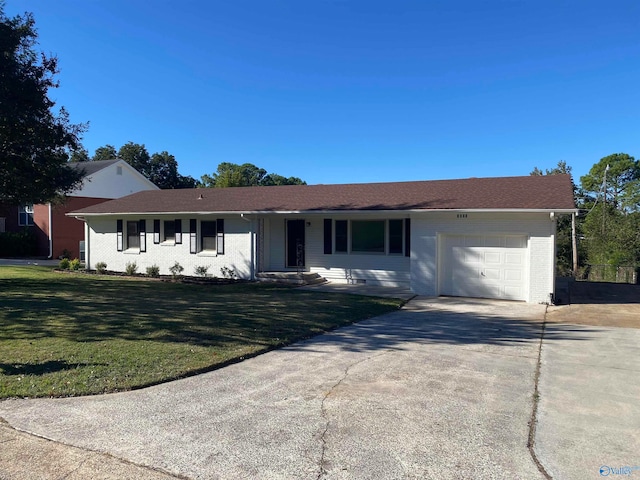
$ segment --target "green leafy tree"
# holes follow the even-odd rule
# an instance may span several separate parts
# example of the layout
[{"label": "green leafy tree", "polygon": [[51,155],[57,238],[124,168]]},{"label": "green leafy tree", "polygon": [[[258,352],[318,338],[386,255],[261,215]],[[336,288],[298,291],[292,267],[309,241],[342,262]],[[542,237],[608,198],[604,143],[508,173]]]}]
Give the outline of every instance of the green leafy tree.
[{"label": "green leafy tree", "polygon": [[286,177],[276,174],[268,174],[266,170],[249,163],[240,165],[227,162],[223,162],[218,165],[217,171],[211,175],[203,175],[201,179],[202,186],[212,188],[221,188],[251,186],[269,186],[278,185],[307,184],[297,177]]},{"label": "green leafy tree", "polygon": [[117,152],[116,148],[112,145],[107,144],[107,145],[100,147],[96,149],[93,157],[92,158],[93,161],[106,160],[112,160],[117,158]]},{"label": "green leafy tree", "polygon": [[69,161],[72,162],[83,162],[90,161],[89,154],[87,150],[81,144],[79,147],[73,150],[72,150]]},{"label": "green leafy tree", "polygon": [[603,158],[591,168],[587,175],[581,177],[582,188],[586,194],[596,197],[601,197],[602,201],[609,202],[617,209],[624,211],[638,211],[640,207],[640,162],[624,152],[607,156]]},{"label": "green leafy tree", "polygon": [[268,174],[262,179],[261,185],[267,186],[284,185],[306,185],[306,182],[301,179],[297,177],[286,177],[276,174]]},{"label": "green leafy tree", "polygon": [[640,163],[628,154],[618,153],[603,158],[590,169],[589,173],[581,178],[582,188],[585,196],[584,207],[588,210],[584,218],[583,233],[588,263],[592,265],[607,265],[612,267],[625,266],[637,266],[640,261]]},{"label": "green leafy tree", "polygon": [[150,156],[144,144],[137,144],[130,141],[118,149],[118,158],[121,158],[146,177],[150,179],[152,173]]},{"label": "green leafy tree", "polygon": [[79,139],[87,125],[70,123],[68,114],[63,106],[54,111],[55,104],[49,95],[49,90],[59,87],[55,77],[58,73],[58,58],[36,51],[37,37],[34,18],[30,12],[10,18],[4,14],[4,2],[0,2],[0,202],[14,204],[45,203],[57,195],[68,193],[78,186],[83,172],[67,167],[69,152],[80,148]]},{"label": "green leafy tree", "polygon": [[572,168],[564,161],[562,160],[558,162],[557,166],[551,169],[547,169],[546,168],[544,172],[536,166],[530,174],[531,176],[537,175],[541,176],[542,175],[569,174],[571,174]]},{"label": "green leafy tree", "polygon": [[159,153],[155,153],[151,156],[149,166],[149,180],[162,189],[196,188],[197,184],[196,180],[189,176],[184,176],[178,173],[178,164],[174,156],[165,151]]}]

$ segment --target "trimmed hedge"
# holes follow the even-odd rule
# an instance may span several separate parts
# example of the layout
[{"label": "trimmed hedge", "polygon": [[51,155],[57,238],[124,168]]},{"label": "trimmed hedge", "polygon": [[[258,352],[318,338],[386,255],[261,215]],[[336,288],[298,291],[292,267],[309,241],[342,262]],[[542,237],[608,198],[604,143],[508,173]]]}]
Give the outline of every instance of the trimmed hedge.
[{"label": "trimmed hedge", "polygon": [[28,229],[17,232],[8,232],[0,233],[0,257],[22,257],[35,256],[37,253],[37,239],[34,233]]}]

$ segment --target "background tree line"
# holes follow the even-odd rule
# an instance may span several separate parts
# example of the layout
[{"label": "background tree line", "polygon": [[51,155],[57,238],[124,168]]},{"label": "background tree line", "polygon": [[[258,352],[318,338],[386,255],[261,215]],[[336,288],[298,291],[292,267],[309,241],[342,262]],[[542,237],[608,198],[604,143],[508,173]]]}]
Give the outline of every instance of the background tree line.
[{"label": "background tree line", "polygon": [[[578,255],[579,276],[584,276],[590,265],[604,265],[614,269],[621,266],[640,267],[640,161],[625,153],[616,153],[602,158],[592,166],[588,173],[580,178],[580,183],[574,186],[574,194],[576,205],[579,210],[575,225]],[[572,232],[571,217],[563,216],[558,220],[557,239],[557,252],[558,268],[562,274],[572,274]],[[571,174],[571,167],[561,160],[555,168],[543,171],[536,167],[530,175]]]},{"label": "background tree line", "polygon": [[91,158],[88,151],[82,146],[72,152],[70,156],[70,162],[79,162],[103,160],[109,160],[117,158],[124,160],[155,184],[162,189],[191,188],[201,187],[208,188],[219,188],[249,186],[265,186],[307,184],[298,177],[286,177],[273,173],[269,173],[264,169],[249,163],[240,165],[235,163],[225,162],[220,163],[214,173],[202,175],[201,179],[197,180],[190,176],[184,176],[178,173],[178,164],[174,156],[165,151],[149,155],[145,145],[128,142],[117,150],[113,145],[108,144],[97,149]]}]

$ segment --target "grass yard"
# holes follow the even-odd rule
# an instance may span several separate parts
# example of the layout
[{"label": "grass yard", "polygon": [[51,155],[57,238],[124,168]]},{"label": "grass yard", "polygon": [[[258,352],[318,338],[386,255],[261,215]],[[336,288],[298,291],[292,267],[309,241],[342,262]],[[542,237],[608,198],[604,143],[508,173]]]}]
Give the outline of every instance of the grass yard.
[{"label": "grass yard", "polygon": [[294,288],[261,284],[191,285],[108,276],[56,273],[47,267],[0,267],[0,398],[19,397],[75,396],[121,391],[150,385],[214,369],[233,361],[297,341],[348,324],[395,310],[402,304],[400,300],[306,291]]}]

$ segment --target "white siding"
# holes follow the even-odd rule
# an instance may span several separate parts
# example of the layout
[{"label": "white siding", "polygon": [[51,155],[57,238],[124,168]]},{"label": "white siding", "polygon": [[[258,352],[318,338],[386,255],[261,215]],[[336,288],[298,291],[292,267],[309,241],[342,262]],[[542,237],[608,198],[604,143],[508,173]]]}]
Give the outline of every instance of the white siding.
[{"label": "white siding", "polygon": [[[339,282],[355,282],[365,280],[367,284],[391,286],[409,286],[410,276],[410,259],[402,255],[368,254],[346,254],[340,253],[324,254],[324,218],[330,218],[336,220],[356,220],[360,219],[383,220],[389,219],[388,215],[291,215],[279,217],[271,217],[269,222],[270,226],[266,234],[269,238],[270,249],[268,255],[270,262],[265,264],[266,270],[279,271],[285,270],[285,220],[304,219],[308,224],[305,231],[305,264],[306,270],[315,273],[329,280]],[[406,218],[405,214],[395,218]]]},{"label": "white siding", "polygon": [[[168,220],[175,218],[154,216],[142,217],[105,217],[88,219],[90,256],[87,268],[94,269],[97,262],[106,262],[108,270],[123,272],[128,262],[136,262],[139,273],[145,273],[148,266],[159,265],[161,275],[170,275],[169,269],[177,260],[184,268],[183,275],[195,276],[194,269],[199,266],[209,266],[208,274],[221,278],[221,267],[226,267],[234,270],[239,278],[250,279],[252,257],[251,246],[250,223],[238,217],[201,217],[197,219],[212,220],[224,218],[225,255],[190,254],[189,237],[189,217],[182,217],[182,244],[167,245],[153,243],[153,219]],[[146,252],[118,252],[116,238],[116,221],[120,218],[124,220],[126,231],[126,221],[146,219]]]},{"label": "white siding", "polygon": [[70,196],[95,198],[115,199],[141,191],[148,190],[155,190],[159,188],[148,180],[124,161],[119,161],[88,176],[84,179],[81,187],[70,194]]},{"label": "white siding", "polygon": [[412,215],[411,287],[416,294],[435,296],[442,293],[443,266],[439,244],[446,235],[471,235],[475,234],[510,235],[522,235],[528,237],[527,263],[529,267],[528,271],[526,300],[531,303],[547,303],[550,299],[549,295],[554,292],[554,269],[555,257],[554,246],[555,222],[551,221],[548,213],[470,213],[460,216],[455,212],[434,212]]}]

